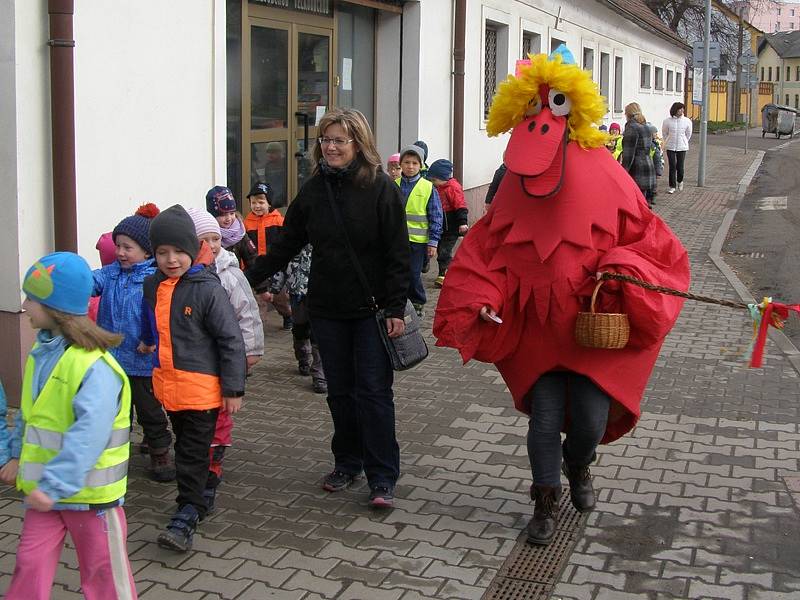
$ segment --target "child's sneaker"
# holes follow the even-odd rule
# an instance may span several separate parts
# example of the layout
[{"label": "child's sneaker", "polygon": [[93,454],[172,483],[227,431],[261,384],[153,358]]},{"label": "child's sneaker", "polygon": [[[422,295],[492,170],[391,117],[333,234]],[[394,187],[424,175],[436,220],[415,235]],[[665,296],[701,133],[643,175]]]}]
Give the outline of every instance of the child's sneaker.
[{"label": "child's sneaker", "polygon": [[415,311],[421,320],[424,316],[425,312],[424,311],[424,304],[412,303],[413,308],[414,307]]},{"label": "child's sneaker", "polygon": [[342,491],[354,483],[357,478],[357,476],[342,472],[343,471],[334,470],[325,477],[322,487],[325,491],[332,492]]},{"label": "child's sneaker", "polygon": [[436,278],[436,279],[434,283],[434,286],[438,288],[442,288],[444,283],[445,277],[446,276],[441,275]]},{"label": "child's sneaker", "polygon": [[160,547],[180,552],[186,552],[191,549],[194,535],[199,518],[197,511],[192,505],[182,505],[172,518],[165,531],[158,535],[157,542]]},{"label": "child's sneaker", "polygon": [[298,365],[298,371],[300,375],[305,376],[309,376],[311,373],[311,365],[307,362],[299,362]]},{"label": "child's sneaker", "polygon": [[283,317],[283,322],[282,329],[285,330],[292,330],[293,326],[293,320],[291,316],[285,316],[287,317]]},{"label": "child's sneaker", "polygon": [[327,394],[328,390],[326,380],[320,379],[315,377],[312,381],[312,389],[314,393],[319,394]]},{"label": "child's sneaker", "polygon": [[679,182],[678,185],[678,191],[683,191],[684,189],[684,182]]},{"label": "child's sneaker", "polygon": [[394,504],[394,487],[382,486],[378,485],[371,488],[369,499],[370,506],[374,508],[392,508]]}]

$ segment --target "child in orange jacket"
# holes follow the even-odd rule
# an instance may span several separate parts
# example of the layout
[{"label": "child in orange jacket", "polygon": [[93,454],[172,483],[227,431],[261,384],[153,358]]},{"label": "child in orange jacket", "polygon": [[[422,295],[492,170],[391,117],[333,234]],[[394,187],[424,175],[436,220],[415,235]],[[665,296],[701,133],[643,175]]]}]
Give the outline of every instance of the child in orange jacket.
[{"label": "child in orange jacket", "polygon": [[[278,236],[283,225],[284,218],[282,214],[271,205],[270,198],[272,194],[272,188],[267,182],[256,182],[246,197],[250,204],[250,212],[245,219],[244,224],[247,234],[256,246],[259,255],[265,255],[268,251],[269,246]],[[266,324],[266,319],[269,303],[283,317],[283,330],[291,330],[293,325],[292,316],[288,293],[284,288],[274,293],[267,292],[257,295],[262,322]]]}]

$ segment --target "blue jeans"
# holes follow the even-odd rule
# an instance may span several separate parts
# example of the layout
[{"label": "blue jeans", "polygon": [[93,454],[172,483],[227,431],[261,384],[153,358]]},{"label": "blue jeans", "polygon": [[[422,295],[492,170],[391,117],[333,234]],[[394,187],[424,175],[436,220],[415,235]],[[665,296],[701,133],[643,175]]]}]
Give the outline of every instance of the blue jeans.
[{"label": "blue jeans", "polygon": [[426,293],[423,285],[421,272],[425,256],[427,256],[427,244],[421,243],[410,242],[410,262],[411,278],[407,297],[414,304],[422,305],[426,303]]},{"label": "blue jeans", "polygon": [[541,376],[528,394],[531,405],[527,443],[534,484],[538,485],[555,486],[560,484],[560,470],[562,459],[561,434],[568,406],[570,418],[563,449],[564,457],[568,464],[576,466],[586,466],[595,460],[595,450],[606,429],[611,398],[587,377],[570,371],[551,371]]},{"label": "blue jeans", "polygon": [[311,321],[315,338],[318,343],[328,387],[327,399],[333,422],[334,430],[331,446],[335,462],[335,469],[353,475],[365,472],[370,486],[394,486],[399,476],[399,448],[396,438],[393,393],[393,372],[389,357],[383,345],[374,317],[352,320],[326,319],[312,316]]}]

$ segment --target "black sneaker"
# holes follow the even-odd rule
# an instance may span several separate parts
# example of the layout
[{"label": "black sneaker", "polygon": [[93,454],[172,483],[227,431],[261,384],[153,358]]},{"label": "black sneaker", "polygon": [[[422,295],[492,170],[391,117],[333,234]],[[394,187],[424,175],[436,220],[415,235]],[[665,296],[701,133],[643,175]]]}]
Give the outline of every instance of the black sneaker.
[{"label": "black sneaker", "polygon": [[292,330],[293,326],[293,318],[290,316],[286,317],[283,317],[283,322],[282,329],[285,330]]},{"label": "black sneaker", "polygon": [[371,488],[369,499],[370,506],[374,508],[392,508],[394,504],[394,487],[382,486],[378,485]]},{"label": "black sneaker", "polygon": [[334,470],[325,477],[322,487],[325,491],[332,492],[342,491],[354,483],[357,478],[357,476],[340,471]]},{"label": "black sneaker", "polygon": [[312,389],[314,393],[319,394],[327,394],[328,389],[327,384],[325,380],[316,379],[312,381]]}]

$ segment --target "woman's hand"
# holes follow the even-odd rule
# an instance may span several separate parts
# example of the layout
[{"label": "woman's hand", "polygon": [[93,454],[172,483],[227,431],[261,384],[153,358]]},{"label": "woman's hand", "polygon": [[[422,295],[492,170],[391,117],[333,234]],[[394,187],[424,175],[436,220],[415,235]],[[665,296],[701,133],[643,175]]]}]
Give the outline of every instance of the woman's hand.
[{"label": "woman's hand", "polygon": [[223,405],[223,410],[232,415],[236,414],[241,409],[242,403],[242,397],[222,397]]},{"label": "woman's hand", "polygon": [[464,235],[466,234],[469,228],[468,225],[460,225],[458,229],[459,234],[463,236]]},{"label": "woman's hand", "polygon": [[55,502],[49,497],[38,489],[35,489],[25,497],[25,501],[31,508],[40,512],[49,512],[52,508]]},{"label": "woman's hand", "polygon": [[388,336],[391,338],[399,337],[404,333],[405,329],[405,324],[403,319],[397,318],[387,318],[385,319]]},{"label": "woman's hand", "polygon": [[6,484],[13,485],[15,482],[17,475],[19,463],[18,459],[11,459],[4,465],[0,469],[0,480]]},{"label": "woman's hand", "polygon": [[485,305],[480,309],[479,316],[484,321],[495,324],[500,324],[504,321],[497,315],[496,311],[489,306]]}]

